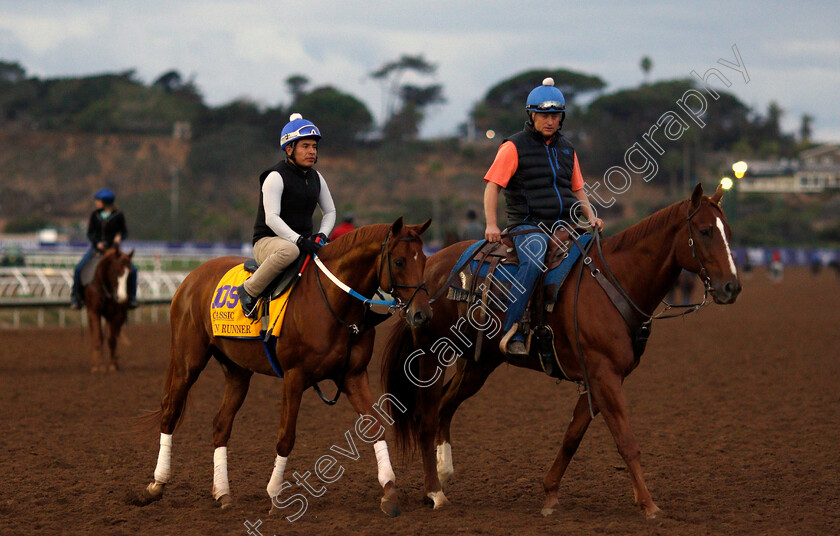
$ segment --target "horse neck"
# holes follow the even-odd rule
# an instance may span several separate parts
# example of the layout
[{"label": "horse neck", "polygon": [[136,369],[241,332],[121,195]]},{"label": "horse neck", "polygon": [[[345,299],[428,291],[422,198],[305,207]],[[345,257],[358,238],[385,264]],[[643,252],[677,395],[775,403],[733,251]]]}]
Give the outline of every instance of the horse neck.
[{"label": "horse neck", "polygon": [[666,208],[645,219],[621,233],[604,241],[603,247],[606,264],[635,304],[648,313],[652,313],[673,286],[681,271],[675,255],[675,238],[685,222],[685,201]]},{"label": "horse neck", "polygon": [[[381,245],[387,234],[387,229],[379,230],[378,226],[371,229],[362,228],[342,236],[334,243],[323,250],[324,256],[320,258],[324,264],[338,279],[357,292],[367,297],[371,296],[379,287],[378,275],[377,271],[379,267],[377,259],[381,249]],[[333,299],[342,306],[350,302],[351,297],[339,289],[325,278],[321,278],[332,303]]]}]

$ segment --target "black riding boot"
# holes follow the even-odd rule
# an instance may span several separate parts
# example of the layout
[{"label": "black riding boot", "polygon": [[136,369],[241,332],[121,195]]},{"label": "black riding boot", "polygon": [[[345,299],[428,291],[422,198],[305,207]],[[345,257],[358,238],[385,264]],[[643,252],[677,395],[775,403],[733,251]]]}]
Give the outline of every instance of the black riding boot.
[{"label": "black riding boot", "polygon": [[239,297],[239,301],[242,307],[245,316],[252,319],[256,319],[258,312],[257,307],[258,303],[258,299],[250,295],[245,289],[243,284],[238,286],[236,290]]}]

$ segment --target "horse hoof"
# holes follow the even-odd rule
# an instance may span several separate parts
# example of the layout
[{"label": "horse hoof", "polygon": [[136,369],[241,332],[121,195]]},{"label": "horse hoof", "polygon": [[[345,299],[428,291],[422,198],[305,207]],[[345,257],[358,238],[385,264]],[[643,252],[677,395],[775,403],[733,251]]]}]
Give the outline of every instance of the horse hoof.
[{"label": "horse hoof", "polygon": [[110,366],[109,364],[108,371],[111,372],[116,372],[119,370],[117,365],[115,364],[111,364]]},{"label": "horse hoof", "polygon": [[163,495],[164,489],[165,484],[153,481],[145,488],[143,493],[143,497],[146,501],[151,502],[161,499]]},{"label": "horse hoof", "polygon": [[662,515],[662,511],[657,506],[653,505],[653,507],[648,509],[645,509],[645,514],[648,519],[655,519],[661,516]]},{"label": "horse hoof", "polygon": [[396,517],[400,515],[400,511],[397,491],[395,486],[391,481],[385,485],[385,493],[381,500],[380,509],[389,517]]},{"label": "horse hoof", "polygon": [[541,514],[545,517],[551,516],[554,512],[554,508],[549,507],[545,507],[541,509]]},{"label": "horse hoof", "polygon": [[427,497],[433,502],[433,509],[436,510],[440,509],[448,505],[449,502],[445,495],[443,491],[440,491],[427,493]]},{"label": "horse hoof", "polygon": [[225,494],[218,498],[217,501],[221,509],[225,509],[233,507],[234,503],[232,498],[230,494]]}]

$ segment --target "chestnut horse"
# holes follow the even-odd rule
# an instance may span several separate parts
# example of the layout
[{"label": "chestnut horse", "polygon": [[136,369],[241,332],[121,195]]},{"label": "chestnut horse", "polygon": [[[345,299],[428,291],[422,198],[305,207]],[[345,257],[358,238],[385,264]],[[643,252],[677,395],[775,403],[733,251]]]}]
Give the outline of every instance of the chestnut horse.
[{"label": "chestnut horse", "polygon": [[108,329],[107,340],[110,358],[107,370],[114,371],[118,369],[117,343],[122,328],[127,318],[128,308],[128,299],[127,284],[130,272],[133,253],[125,254],[116,246],[104,253],[97,264],[92,282],[84,287],[83,293],[93,345],[92,372],[107,371],[102,359],[102,350],[104,339],[103,320],[107,323]]},{"label": "chestnut horse", "polygon": [[[282,329],[276,341],[276,358],[282,368],[281,413],[274,468],[266,489],[274,505],[283,508],[291,501],[280,497],[281,492],[293,485],[283,481],[285,465],[295,443],[296,423],[303,392],[323,380],[332,380],[361,417],[374,445],[382,490],[381,509],[390,516],[399,514],[395,478],[388,455],[382,422],[371,394],[367,370],[372,353],[375,331],[364,328],[367,310],[360,301],[335,283],[314,264],[303,272],[288,298]],[[240,339],[213,336],[211,322],[211,304],[217,284],[228,271],[246,259],[239,257],[223,257],[206,262],[191,272],[179,287],[171,303],[171,353],[161,408],[154,416],[160,418],[160,448],[154,479],[143,492],[145,501],[160,499],[169,480],[172,434],[184,409],[188,392],[212,356],[220,363],[226,379],[226,387],[222,403],[213,423],[214,467],[213,496],[223,508],[232,504],[227,473],[227,446],[235,416],[245,399],[253,373],[277,376],[261,339]],[[415,226],[404,225],[400,217],[392,224],[379,224],[362,227],[340,237],[320,250],[317,257],[334,277],[360,295],[370,297],[381,287],[394,296],[396,305],[411,326],[420,327],[432,314],[423,282],[425,260],[421,235],[431,222]]]},{"label": "chestnut horse", "polygon": [[[719,204],[723,191],[719,188],[711,198],[704,196],[698,184],[690,198],[657,212],[627,230],[602,241],[602,255],[589,253],[594,272],[580,263],[572,269],[547,320],[555,335],[554,344],[560,364],[569,379],[589,386],[589,394],[582,390],[559,452],[543,483],[546,495],[542,514],[549,515],[558,501],[558,484],[594,415],[600,411],[629,470],[636,502],[649,517],[659,511],[646,487],[641,471],[639,447],[631,431],[622,383],[639,362],[634,352],[634,331],[592,275],[609,273],[635,307],[636,320],[646,321],[677,280],[682,268],[700,274],[715,303],[733,304],[741,288],[729,244],[730,230]],[[404,412],[392,411],[398,442],[405,447],[418,446],[423,460],[425,493],[437,509],[448,503],[441,486],[453,473],[450,433],[452,417],[460,404],[479,390],[491,372],[506,360],[488,333],[478,360],[464,348],[473,346],[476,324],[463,333],[464,318],[459,316],[459,304],[449,300],[434,301],[434,317],[425,328],[396,328],[385,350],[382,375],[386,390],[402,403]],[[425,270],[429,292],[436,297],[460,256],[471,243],[461,242],[430,256]],[[528,359],[509,361],[513,365],[542,371],[539,358],[532,353]],[[443,386],[443,366],[455,360],[459,356],[452,380]]]}]

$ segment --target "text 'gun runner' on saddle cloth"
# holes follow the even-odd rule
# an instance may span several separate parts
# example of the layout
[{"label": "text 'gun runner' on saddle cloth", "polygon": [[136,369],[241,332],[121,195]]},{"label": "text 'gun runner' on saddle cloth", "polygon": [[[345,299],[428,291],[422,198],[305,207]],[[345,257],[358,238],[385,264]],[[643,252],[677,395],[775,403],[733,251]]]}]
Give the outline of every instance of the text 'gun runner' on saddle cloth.
[{"label": "text 'gun runner' on saddle cloth", "polygon": [[266,311],[264,302],[259,304],[267,323],[251,320],[244,315],[236,290],[253,272],[257,267],[255,261],[251,259],[230,269],[222,278],[215,288],[210,310],[213,336],[246,339],[261,339],[271,366],[279,377],[283,377],[283,371],[277,359],[275,343],[280,334],[289,297],[297,280],[296,275],[303,263],[304,257],[301,257],[276,278],[267,288],[263,300],[270,300]]}]

